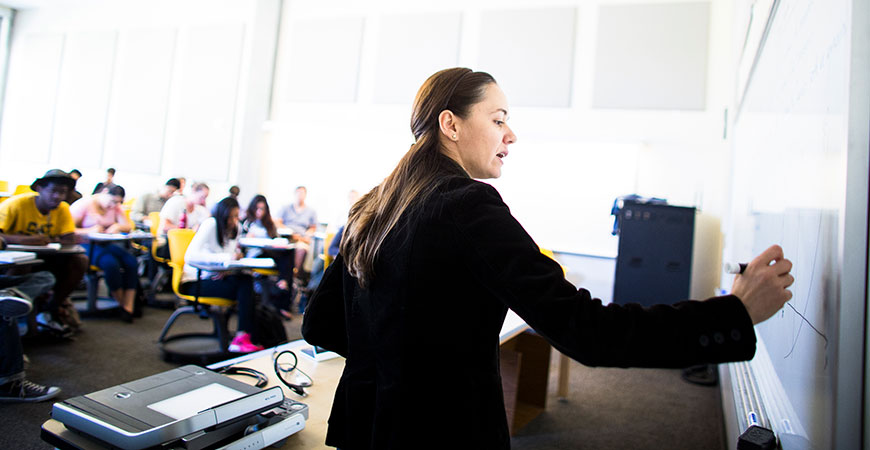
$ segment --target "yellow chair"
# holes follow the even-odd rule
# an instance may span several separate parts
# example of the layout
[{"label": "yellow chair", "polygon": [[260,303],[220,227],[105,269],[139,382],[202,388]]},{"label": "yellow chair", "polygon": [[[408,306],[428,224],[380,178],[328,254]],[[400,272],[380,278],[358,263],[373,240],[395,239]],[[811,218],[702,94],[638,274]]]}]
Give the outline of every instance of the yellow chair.
[{"label": "yellow chair", "polygon": [[[552,259],[558,263],[558,261],[555,257],[554,252],[548,249],[543,248],[539,247],[540,252],[546,256],[547,256]],[[564,275],[567,275],[567,268],[563,265],[559,264],[562,269]]]},{"label": "yellow chair", "polygon": [[136,198],[131,198],[126,200],[122,203],[121,208],[125,215],[128,221],[132,224],[134,223],[131,217],[132,210],[134,203],[135,205]]},{"label": "yellow chair", "polygon": [[35,192],[30,187],[30,185],[18,185],[13,193],[13,195],[17,195],[25,193],[31,193]]},{"label": "yellow chair", "polygon": [[[559,370],[557,394],[560,399],[566,399],[569,393],[569,388],[568,384],[569,376],[570,359],[564,354],[560,353],[559,358]],[[541,253],[557,262],[553,251],[539,247]],[[564,274],[567,275],[567,270],[566,266],[560,264]]]},{"label": "yellow chair", "polygon": [[157,262],[161,264],[168,264],[168,260],[157,255],[157,249],[162,246],[162,240],[160,236],[158,236],[158,232],[160,220],[160,212],[150,212],[148,216],[150,223],[150,232],[155,239],[152,242],[151,250],[152,258]]},{"label": "yellow chair", "polygon": [[330,232],[332,233],[327,233],[326,237],[324,241],[324,245],[322,257],[324,261],[324,270],[330,265],[334,258],[328,254],[328,250],[336,234],[335,232]]},{"label": "yellow chair", "polygon": [[[188,247],[196,231],[188,229],[175,229],[168,232],[168,241],[170,249],[170,265],[172,269],[172,288],[177,297],[193,303],[175,310],[164,326],[158,339],[165,358],[169,360],[198,360],[204,363],[226,356],[230,340],[230,334],[228,328],[228,320],[237,301],[231,299],[216,297],[207,297],[184,294],[180,292],[184,263],[184,257]],[[204,318],[211,318],[213,323],[212,333],[182,333],[167,337],[170,328],[182,314],[196,314]]]}]

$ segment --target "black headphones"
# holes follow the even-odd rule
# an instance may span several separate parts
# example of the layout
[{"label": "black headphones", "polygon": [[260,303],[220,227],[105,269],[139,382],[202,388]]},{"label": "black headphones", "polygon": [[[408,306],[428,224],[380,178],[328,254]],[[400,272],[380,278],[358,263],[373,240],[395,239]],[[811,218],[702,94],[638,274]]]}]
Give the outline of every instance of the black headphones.
[{"label": "black headphones", "polygon": [[[308,396],[304,388],[312,386],[313,382],[312,378],[301,370],[297,368],[298,359],[295,353],[289,349],[273,354],[273,368],[280,381],[288,388],[298,395],[305,397]],[[297,371],[308,379],[308,381],[300,384],[295,384],[290,382],[284,378],[285,374],[295,371]],[[286,364],[279,364],[279,359],[286,354],[292,356],[292,363]]]},{"label": "black headphones", "polygon": [[263,388],[268,384],[269,380],[267,376],[261,372],[251,368],[229,366],[221,369],[217,372],[226,375],[234,375],[247,376],[258,379],[254,387]]}]

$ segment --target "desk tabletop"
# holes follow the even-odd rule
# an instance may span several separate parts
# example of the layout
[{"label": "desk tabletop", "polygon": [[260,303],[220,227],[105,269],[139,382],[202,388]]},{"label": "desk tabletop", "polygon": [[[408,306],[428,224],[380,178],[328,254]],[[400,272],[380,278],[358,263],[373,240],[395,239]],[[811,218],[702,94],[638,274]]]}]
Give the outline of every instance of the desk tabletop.
[{"label": "desk tabletop", "polygon": [[[267,375],[270,381],[267,387],[280,386],[286,397],[305,403],[309,406],[309,417],[306,423],[305,429],[289,437],[282,449],[327,449],[325,442],[328,418],[330,413],[335,392],[344,368],[345,360],[340,357],[318,363],[299,350],[311,346],[303,340],[297,340],[268,349],[211,365],[207,368],[214,370],[231,365],[238,365],[253,368]],[[313,385],[306,388],[307,396],[303,397],[296,394],[281,384],[274,372],[272,356],[283,350],[292,350],[297,355],[299,368],[313,379]],[[248,383],[252,383],[252,379],[248,377],[231,376],[236,379]]]},{"label": "desk tabletop", "polygon": [[265,238],[243,238],[239,239],[239,246],[250,248],[257,248],[269,250],[282,250],[286,251],[293,250],[297,247],[295,244],[289,242],[289,240],[285,238],[277,238],[273,239]]},{"label": "desk tabletop", "polygon": [[[344,368],[345,360],[340,357],[324,361],[317,362],[303,353],[301,349],[311,347],[305,340],[298,340],[258,352],[249,354],[207,366],[210,370],[217,370],[223,367],[235,365],[256,369],[268,377],[269,381],[266,387],[280,386],[288,398],[306,403],[309,407],[309,417],[303,430],[289,437],[282,449],[330,449],[325,444],[328,420],[335,392]],[[297,395],[282,385],[274,373],[273,362],[274,355],[283,350],[292,350],[298,357],[298,368],[311,377],[314,383],[306,389],[308,395],[304,397]],[[98,443],[68,430],[60,422],[50,419],[42,425],[43,439],[54,445],[61,444],[68,448],[93,449],[99,450],[105,448]],[[500,342],[504,343],[529,328],[514,312],[510,311],[500,334]],[[249,384],[253,384],[253,378],[233,375],[231,377]]]},{"label": "desk tabletop", "polygon": [[43,260],[36,258],[32,258],[30,259],[14,261],[0,261],[0,269],[8,269],[13,267],[33,265],[40,264],[44,262]]},{"label": "desk tabletop", "polygon": [[149,240],[155,237],[149,233],[136,231],[129,233],[89,233],[87,236],[88,241],[97,242],[131,241],[134,240]]},{"label": "desk tabletop", "polygon": [[276,267],[273,259],[269,258],[242,258],[237,260],[223,262],[217,261],[211,262],[201,261],[187,262],[185,263],[197,269],[214,272],[225,271],[231,271],[245,269],[268,269]]},{"label": "desk tabletop", "polygon": [[7,250],[14,251],[24,251],[33,252],[39,254],[52,254],[59,253],[61,254],[86,253],[83,247],[79,245],[62,245],[58,243],[51,243],[46,245],[32,245],[10,244],[7,245]]}]

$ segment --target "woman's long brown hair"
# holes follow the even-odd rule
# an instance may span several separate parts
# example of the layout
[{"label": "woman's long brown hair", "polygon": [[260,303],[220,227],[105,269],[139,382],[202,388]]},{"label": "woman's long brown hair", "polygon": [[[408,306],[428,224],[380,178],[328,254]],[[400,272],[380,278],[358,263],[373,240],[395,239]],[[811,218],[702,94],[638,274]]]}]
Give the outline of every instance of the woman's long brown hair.
[{"label": "woman's long brown hair", "polygon": [[352,207],[342,240],[340,250],[349,273],[357,279],[360,286],[365,288],[374,277],[374,267],[381,246],[402,215],[411,205],[424,199],[436,189],[443,177],[437,169],[443,159],[442,146],[439,140],[440,127],[438,117],[442,111],[448,110],[460,118],[467,118],[473,105],[482,100],[487,86],[495,82],[492,76],[483,72],[475,72],[466,68],[452,68],[440,71],[429,77],[417,93],[411,119],[411,128],[416,141],[387,178],[363,197]]},{"label": "woman's long brown hair", "polygon": [[270,208],[265,196],[258,193],[250,202],[246,211],[245,220],[249,221],[252,223],[257,221],[256,215],[257,205],[262,202],[264,205],[265,211],[263,217],[260,219],[261,223],[266,230],[269,237],[274,238],[278,236],[276,224],[275,225],[271,215]]}]

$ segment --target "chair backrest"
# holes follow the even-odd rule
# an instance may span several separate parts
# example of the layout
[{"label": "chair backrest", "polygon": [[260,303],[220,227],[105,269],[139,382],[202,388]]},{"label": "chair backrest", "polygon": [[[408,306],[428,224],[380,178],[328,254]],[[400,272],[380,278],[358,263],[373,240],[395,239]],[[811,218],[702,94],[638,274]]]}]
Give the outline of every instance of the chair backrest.
[{"label": "chair backrest", "polygon": [[335,232],[327,233],[324,243],[323,251],[324,269],[325,269],[329,266],[333,259],[329,254],[328,250],[336,234]]},{"label": "chair backrest", "polygon": [[160,212],[152,212],[147,215],[151,223],[150,226],[150,233],[156,238],[152,240],[151,251],[152,258],[157,262],[162,264],[170,262],[167,260],[157,255],[158,246],[160,247],[157,233],[159,225],[160,217]]},{"label": "chair backrest", "polygon": [[[539,249],[541,253],[557,262],[558,264],[558,260],[555,257],[554,252],[548,249],[543,248],[539,247]],[[567,275],[567,270],[566,266],[560,264],[561,268],[562,266],[563,274]]]},{"label": "chair backrest", "polygon": [[0,180],[0,192],[8,192],[9,186],[8,181],[2,180]]},{"label": "chair backrest", "polygon": [[185,260],[185,254],[193,238],[195,231],[188,229],[174,229],[168,231],[167,237],[170,253],[170,259],[169,264],[172,269],[172,289],[178,296],[182,277]]},{"label": "chair backrest", "polygon": [[14,195],[18,195],[24,193],[29,193],[34,192],[29,185],[18,185],[15,190],[13,194]]},{"label": "chair backrest", "polygon": [[149,212],[148,216],[150,223],[150,231],[152,235],[156,237],[159,228],[160,218],[160,212]]}]

